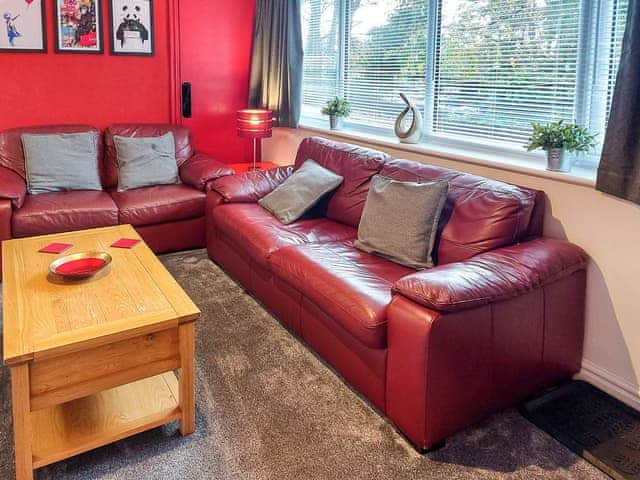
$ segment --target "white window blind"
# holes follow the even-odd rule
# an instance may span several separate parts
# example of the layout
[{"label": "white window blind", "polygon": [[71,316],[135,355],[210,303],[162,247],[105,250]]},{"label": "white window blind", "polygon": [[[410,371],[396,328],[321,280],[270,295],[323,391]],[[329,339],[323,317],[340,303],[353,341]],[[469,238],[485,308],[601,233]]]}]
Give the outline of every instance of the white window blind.
[{"label": "white window blind", "polygon": [[[597,142],[600,147],[605,136],[619,64],[622,44],[626,22],[629,0],[600,0],[599,2],[587,3],[591,15],[593,19],[583,39],[584,48],[580,50],[587,53],[583,55],[585,74],[580,87],[578,98],[582,95],[582,105],[583,111],[578,110],[578,122],[587,126],[590,130],[598,133]],[[584,158],[585,166],[598,166],[600,148]]]},{"label": "white window blind", "polygon": [[404,106],[398,95],[402,91],[423,109],[425,116],[425,141],[448,142],[452,144],[506,147],[519,150],[531,133],[531,122],[576,121],[603,135],[614,89],[629,0],[302,0],[304,45],[303,118],[322,118],[320,111],[326,101],[336,96],[347,97],[354,110],[347,125],[356,129],[371,129],[393,136],[393,122]]},{"label": "white window blind", "polygon": [[530,135],[531,123],[562,119],[572,122],[574,113],[578,42],[580,33],[580,0],[442,0],[439,10],[440,28],[435,67],[434,115],[433,132],[465,135],[519,143],[523,143]]},{"label": "white window blind", "polygon": [[418,105],[424,105],[425,91],[427,13],[427,2],[423,0],[348,0],[347,5],[345,34],[347,39],[345,57],[344,94],[351,101],[353,110],[350,121],[359,124],[391,129],[404,105],[399,96],[400,91],[404,93]]},{"label": "white window blind", "polygon": [[[607,82],[607,89],[606,110],[607,114],[610,110],[613,93],[615,85],[621,51],[622,42],[625,29],[629,0],[613,0],[612,4],[611,25],[610,31],[611,33],[610,55],[611,57]],[[605,118],[605,121],[609,119]]]},{"label": "white window blind", "polygon": [[339,2],[335,0],[304,0],[302,6],[303,46],[304,50],[302,115],[308,117],[320,117],[320,110],[327,100],[337,96],[339,85],[338,81],[340,73],[339,68],[340,44],[339,40],[340,28],[339,16],[340,12]]}]

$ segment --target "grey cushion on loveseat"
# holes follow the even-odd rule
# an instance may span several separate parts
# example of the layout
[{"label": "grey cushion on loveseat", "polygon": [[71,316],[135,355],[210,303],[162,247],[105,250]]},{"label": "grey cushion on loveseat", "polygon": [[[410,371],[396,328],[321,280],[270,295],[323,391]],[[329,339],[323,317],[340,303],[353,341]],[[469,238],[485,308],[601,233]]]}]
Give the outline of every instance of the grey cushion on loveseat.
[{"label": "grey cushion on loveseat", "polygon": [[25,163],[25,170],[28,193],[33,194],[51,192],[75,190],[102,190],[99,174],[98,161],[98,149],[95,132],[84,132],[82,133],[36,134],[22,134],[22,140]]},{"label": "grey cushion on loveseat", "polygon": [[434,267],[432,255],[439,221],[448,191],[448,182],[440,181],[420,183],[399,181],[376,174],[372,179],[358,230],[358,239],[355,243],[356,247],[369,253],[374,253],[389,259],[394,262],[413,268],[420,269]]},{"label": "grey cushion on loveseat", "polygon": [[175,184],[179,182],[179,175],[175,151],[175,141],[173,133],[169,132],[161,136],[155,137],[126,137],[117,135],[113,137],[119,166],[118,191],[122,191],[149,186]]}]

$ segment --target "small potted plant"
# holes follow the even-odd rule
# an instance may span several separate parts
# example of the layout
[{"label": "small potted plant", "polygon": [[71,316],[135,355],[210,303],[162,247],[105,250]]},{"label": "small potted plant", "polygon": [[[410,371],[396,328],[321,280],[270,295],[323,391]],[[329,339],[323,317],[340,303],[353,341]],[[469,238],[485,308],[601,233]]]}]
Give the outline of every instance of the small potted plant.
[{"label": "small potted plant", "polygon": [[344,98],[336,97],[335,99],[327,101],[326,106],[322,110],[322,114],[330,116],[330,128],[333,130],[338,130],[342,128],[344,118],[349,116],[351,112],[351,103]]},{"label": "small potted plant", "polygon": [[596,135],[591,133],[584,127],[575,124],[565,123],[561,119],[560,121],[543,124],[532,123],[533,132],[525,148],[529,151],[540,149],[545,150],[547,155],[547,170],[562,172],[569,172],[571,168],[571,160],[566,153],[575,152],[588,152],[594,148]]}]

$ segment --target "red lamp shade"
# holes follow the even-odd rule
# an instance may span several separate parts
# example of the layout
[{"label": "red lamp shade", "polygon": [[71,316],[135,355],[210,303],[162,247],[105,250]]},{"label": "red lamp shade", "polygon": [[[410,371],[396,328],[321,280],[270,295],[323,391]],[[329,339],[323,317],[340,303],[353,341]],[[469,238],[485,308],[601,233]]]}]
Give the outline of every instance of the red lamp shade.
[{"label": "red lamp shade", "polygon": [[273,118],[273,113],[271,110],[257,109],[245,109],[237,112],[237,131],[239,136],[245,138],[267,138],[272,136]]}]

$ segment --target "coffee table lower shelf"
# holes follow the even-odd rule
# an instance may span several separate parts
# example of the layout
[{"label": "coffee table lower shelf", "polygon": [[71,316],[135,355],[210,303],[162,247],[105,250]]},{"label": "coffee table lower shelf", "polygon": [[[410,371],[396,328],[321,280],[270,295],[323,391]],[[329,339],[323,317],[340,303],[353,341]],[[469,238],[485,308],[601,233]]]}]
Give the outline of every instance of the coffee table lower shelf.
[{"label": "coffee table lower shelf", "polygon": [[93,449],[158,426],[180,419],[182,414],[179,404],[178,381],[173,371],[162,374],[100,392],[90,396],[41,410],[31,412],[33,435],[33,468],[38,468]]}]

